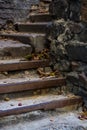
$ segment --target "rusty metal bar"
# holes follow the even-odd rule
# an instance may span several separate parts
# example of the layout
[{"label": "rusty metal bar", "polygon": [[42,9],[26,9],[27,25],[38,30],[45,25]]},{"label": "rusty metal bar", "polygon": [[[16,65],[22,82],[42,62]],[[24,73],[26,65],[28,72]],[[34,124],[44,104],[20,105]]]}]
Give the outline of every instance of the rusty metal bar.
[{"label": "rusty metal bar", "polygon": [[78,105],[82,103],[82,98],[80,97],[76,97],[74,98],[68,98],[57,100],[52,101],[38,104],[34,105],[27,106],[11,109],[5,110],[1,110],[0,113],[0,117],[2,117],[7,116],[20,114],[29,112],[39,110],[44,110],[42,109],[47,110],[59,108],[61,108],[72,105],[78,104]]},{"label": "rusty metal bar", "polygon": [[33,60],[31,61],[17,61],[10,63],[12,62],[8,63],[10,62],[6,63],[1,63],[0,66],[0,72],[7,71],[20,70],[30,69],[33,68],[44,67],[49,66],[49,60],[39,60],[37,61]]},{"label": "rusty metal bar", "polygon": [[13,83],[0,84],[0,94],[8,93],[17,92],[28,90],[32,90],[44,88],[56,86],[65,85],[66,83],[66,79],[64,78],[47,78],[43,79],[30,81],[26,81]]}]

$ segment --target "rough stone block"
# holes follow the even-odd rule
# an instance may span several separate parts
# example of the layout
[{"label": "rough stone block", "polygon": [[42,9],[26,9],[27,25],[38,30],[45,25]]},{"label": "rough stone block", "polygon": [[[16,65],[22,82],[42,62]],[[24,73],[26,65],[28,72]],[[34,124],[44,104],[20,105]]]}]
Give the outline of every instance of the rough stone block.
[{"label": "rough stone block", "polygon": [[31,53],[32,49],[30,45],[26,45],[17,41],[7,40],[0,40],[0,58],[3,59],[5,57],[13,57],[11,58],[20,57],[24,57],[26,55]]},{"label": "rough stone block", "polygon": [[76,61],[87,62],[87,43],[86,43],[75,41],[72,42],[71,40],[66,46],[66,51],[67,49],[68,56],[71,61],[75,60]]},{"label": "rough stone block", "polygon": [[71,73],[67,74],[67,79],[70,83],[74,85],[79,86],[79,77],[77,73],[75,72],[69,72]]}]

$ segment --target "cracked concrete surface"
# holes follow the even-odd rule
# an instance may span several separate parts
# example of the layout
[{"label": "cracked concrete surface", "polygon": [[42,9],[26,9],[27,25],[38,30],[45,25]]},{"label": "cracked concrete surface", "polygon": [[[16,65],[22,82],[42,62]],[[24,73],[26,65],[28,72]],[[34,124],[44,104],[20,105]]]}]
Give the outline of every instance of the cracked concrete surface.
[{"label": "cracked concrete surface", "polygon": [[0,130],[87,130],[87,120],[80,120],[78,119],[79,113],[79,111],[67,112],[68,113],[63,112],[59,112],[58,110],[54,111],[45,111],[47,112],[41,111],[31,112],[27,114],[15,116],[8,117],[0,119]]}]

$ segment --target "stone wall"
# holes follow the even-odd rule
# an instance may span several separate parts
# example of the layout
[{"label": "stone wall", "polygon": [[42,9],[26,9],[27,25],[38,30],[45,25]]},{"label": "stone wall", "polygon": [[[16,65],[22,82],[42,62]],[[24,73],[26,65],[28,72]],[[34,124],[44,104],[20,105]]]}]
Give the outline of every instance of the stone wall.
[{"label": "stone wall", "polygon": [[80,21],[81,9],[81,0],[53,0],[53,2],[51,2],[49,10],[51,14],[52,13],[53,14],[55,19],[57,19],[64,18],[65,20],[69,19],[77,22]]},{"label": "stone wall", "polygon": [[52,25],[51,25],[48,37],[48,40],[50,40],[50,50],[51,66],[54,70],[58,70],[64,76],[67,78],[67,88],[69,91],[79,95],[83,96],[86,102],[87,100],[87,35],[86,31],[87,29],[87,25],[81,22],[77,23],[73,21],[65,21],[64,19],[61,19],[53,21]]},{"label": "stone wall", "polygon": [[[53,69],[54,70],[60,71],[61,74],[66,77],[67,84],[67,88],[69,91],[82,96],[87,106],[87,22],[86,24],[87,18],[87,0],[73,0],[69,1],[71,2],[70,4],[68,0],[54,0],[52,4],[51,2],[50,9],[50,11],[54,16],[55,19],[50,26],[50,28],[47,35],[50,42],[50,50],[51,66]],[[81,4],[82,2],[82,6]]]},{"label": "stone wall", "polygon": [[39,0],[0,0],[0,24],[4,24],[7,19],[11,19],[15,21],[21,21],[25,20],[27,16],[29,13],[30,8],[32,4],[37,4]]}]

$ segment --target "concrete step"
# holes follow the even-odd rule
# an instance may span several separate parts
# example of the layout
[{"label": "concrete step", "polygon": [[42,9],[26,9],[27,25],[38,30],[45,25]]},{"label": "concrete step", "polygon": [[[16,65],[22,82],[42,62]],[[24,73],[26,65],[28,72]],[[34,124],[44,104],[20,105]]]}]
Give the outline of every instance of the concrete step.
[{"label": "concrete step", "polygon": [[38,14],[31,14],[29,17],[30,22],[50,22],[52,19],[52,15],[48,14],[44,14],[40,13]]},{"label": "concrete step", "polygon": [[46,42],[46,38],[45,34],[41,34],[40,32],[40,34],[36,33],[25,33],[11,32],[13,33],[4,32],[3,34],[3,31],[0,35],[2,38],[9,38],[15,40],[17,40],[25,44],[28,44],[29,46],[29,43],[36,52],[42,51],[45,47]]},{"label": "concrete step", "polygon": [[50,22],[42,22],[44,23],[40,22],[36,22],[38,23],[16,23],[15,26],[16,30],[20,32],[24,32],[37,33],[46,33],[47,30],[49,25],[52,23]]},{"label": "concrete step", "polygon": [[34,75],[36,76],[32,78],[26,77],[20,78],[16,76],[16,78],[12,78],[2,79],[0,81],[0,94],[5,94],[9,93],[18,92],[34,90],[46,88],[51,88],[56,86],[56,87],[60,86],[59,87],[66,84],[66,79],[62,77],[57,77],[59,78],[53,77],[49,77],[39,78],[38,75]]},{"label": "concrete step", "polygon": [[29,54],[31,54],[32,51],[32,47],[30,45],[26,45],[20,42],[11,40],[3,39],[4,40],[0,40],[0,59],[9,58],[14,58],[23,57]]},{"label": "concrete step", "polygon": [[71,107],[73,107],[73,109],[76,109],[82,105],[82,98],[78,96],[74,96],[74,95],[70,97],[68,96],[61,95],[57,95],[47,94],[48,95],[30,96],[19,98],[11,99],[7,102],[2,100],[0,102],[0,117],[15,115],[26,113],[33,111],[40,110],[50,110],[58,108],[61,112],[62,110],[62,109],[66,111],[71,108],[72,109]]},{"label": "concrete step", "polygon": [[10,71],[21,70],[32,69],[36,68],[49,66],[49,60],[36,60],[28,61],[24,59],[24,61],[21,59],[13,59],[9,60],[0,60],[0,72]]}]

